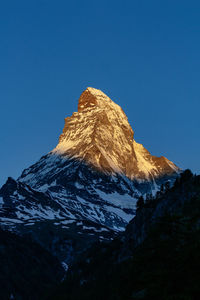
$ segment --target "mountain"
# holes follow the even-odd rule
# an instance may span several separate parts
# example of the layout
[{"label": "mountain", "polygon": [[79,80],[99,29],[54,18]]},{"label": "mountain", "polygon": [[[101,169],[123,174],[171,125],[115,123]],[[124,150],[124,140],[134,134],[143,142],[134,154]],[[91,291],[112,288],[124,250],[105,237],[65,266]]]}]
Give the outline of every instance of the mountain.
[{"label": "mountain", "polygon": [[167,187],[166,189],[137,209],[135,218],[130,222],[125,231],[114,240],[109,243],[96,243],[79,258],[67,274],[66,280],[59,285],[50,299],[65,300],[63,299],[74,300],[106,299],[113,300],[126,300],[130,299],[157,300],[163,299],[170,300],[174,299],[181,300],[185,299],[192,300],[198,300],[200,295],[200,288],[199,284],[200,276],[200,262],[199,258],[200,246],[200,176],[193,175],[189,170],[185,170],[177,179],[171,188]]},{"label": "mountain", "polygon": [[111,240],[117,232],[122,231],[135,214],[137,198],[150,192],[156,193],[162,183],[169,181],[173,182],[180,170],[177,166],[164,157],[154,157],[140,144],[135,142],[133,131],[123,110],[101,91],[93,88],[88,88],[81,94],[78,105],[78,112],[65,119],[65,125],[57,146],[50,152],[33,165],[23,171],[20,177],[16,180],[9,178],[5,184],[0,190],[0,226],[24,235],[30,235],[38,242],[65,263],[69,263],[74,255],[96,240]]}]

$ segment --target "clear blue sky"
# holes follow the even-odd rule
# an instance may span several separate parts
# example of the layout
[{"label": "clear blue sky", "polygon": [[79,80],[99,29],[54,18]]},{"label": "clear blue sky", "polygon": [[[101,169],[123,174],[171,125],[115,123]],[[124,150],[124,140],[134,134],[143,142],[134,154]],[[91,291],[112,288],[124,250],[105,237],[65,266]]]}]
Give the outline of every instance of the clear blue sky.
[{"label": "clear blue sky", "polygon": [[64,118],[77,110],[78,99],[81,93],[88,85],[102,90],[124,109],[135,132],[136,141],[142,143],[154,155],[164,155],[182,168],[189,168],[198,173],[200,168],[200,1],[170,1],[139,0],[121,1],[114,0],[88,1],[33,0],[25,1],[7,0],[0,3],[0,105],[0,185],[4,182],[7,176],[17,177],[25,167],[27,167],[56,146],[58,138],[64,126]]}]

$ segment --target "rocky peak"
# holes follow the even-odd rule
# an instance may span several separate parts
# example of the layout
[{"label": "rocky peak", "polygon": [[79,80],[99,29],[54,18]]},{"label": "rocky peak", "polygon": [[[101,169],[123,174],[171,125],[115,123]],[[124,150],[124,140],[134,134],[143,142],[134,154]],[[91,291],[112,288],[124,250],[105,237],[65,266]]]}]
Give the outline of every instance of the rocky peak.
[{"label": "rocky peak", "polygon": [[52,152],[64,156],[68,156],[78,158],[84,161],[93,167],[103,172],[112,174],[117,173],[123,174],[132,179],[151,179],[162,175],[177,172],[178,168],[172,163],[166,159],[157,158],[153,156],[141,145],[133,141],[134,133],[123,110],[106,95],[100,90],[89,87],[81,94],[78,105],[78,112],[73,113],[73,116],[65,118],[65,125],[57,146]]},{"label": "rocky peak", "polygon": [[100,90],[89,87],[81,94],[81,95],[79,99],[78,108],[78,112],[81,112],[89,108],[97,108],[95,107],[103,108],[111,102],[110,98],[108,97],[101,91]]}]

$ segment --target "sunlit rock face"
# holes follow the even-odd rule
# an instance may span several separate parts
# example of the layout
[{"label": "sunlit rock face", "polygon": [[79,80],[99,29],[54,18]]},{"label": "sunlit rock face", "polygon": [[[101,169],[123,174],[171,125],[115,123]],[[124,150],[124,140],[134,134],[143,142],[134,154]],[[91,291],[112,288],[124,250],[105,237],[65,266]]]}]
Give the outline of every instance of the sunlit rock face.
[{"label": "sunlit rock face", "polygon": [[95,168],[105,173],[117,174],[123,174],[132,179],[150,180],[165,175],[169,175],[178,172],[178,167],[164,157],[156,157],[151,155],[142,145],[135,142],[134,137],[134,133],[128,121],[127,117],[121,107],[115,103],[106,95],[102,91],[89,87],[81,94],[78,105],[78,112],[74,112],[72,116],[65,119],[65,125],[57,146],[52,152],[60,155],[74,157],[81,159]]}]

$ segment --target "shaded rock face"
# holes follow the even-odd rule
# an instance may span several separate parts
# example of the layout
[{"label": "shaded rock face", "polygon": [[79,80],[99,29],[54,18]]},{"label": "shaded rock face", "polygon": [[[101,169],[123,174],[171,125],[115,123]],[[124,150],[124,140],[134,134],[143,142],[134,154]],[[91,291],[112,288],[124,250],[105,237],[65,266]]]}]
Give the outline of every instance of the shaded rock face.
[{"label": "shaded rock face", "polygon": [[72,156],[83,160],[102,172],[110,174],[114,174],[119,173],[124,175],[131,179],[141,179],[150,180],[156,177],[173,174],[179,170],[172,162],[163,157],[154,157],[140,144],[136,143],[134,139],[134,133],[123,110],[101,91],[93,88],[88,88],[81,94],[78,105],[78,112],[73,113],[73,116],[65,118],[65,125],[57,146],[52,152],[65,156]]}]

